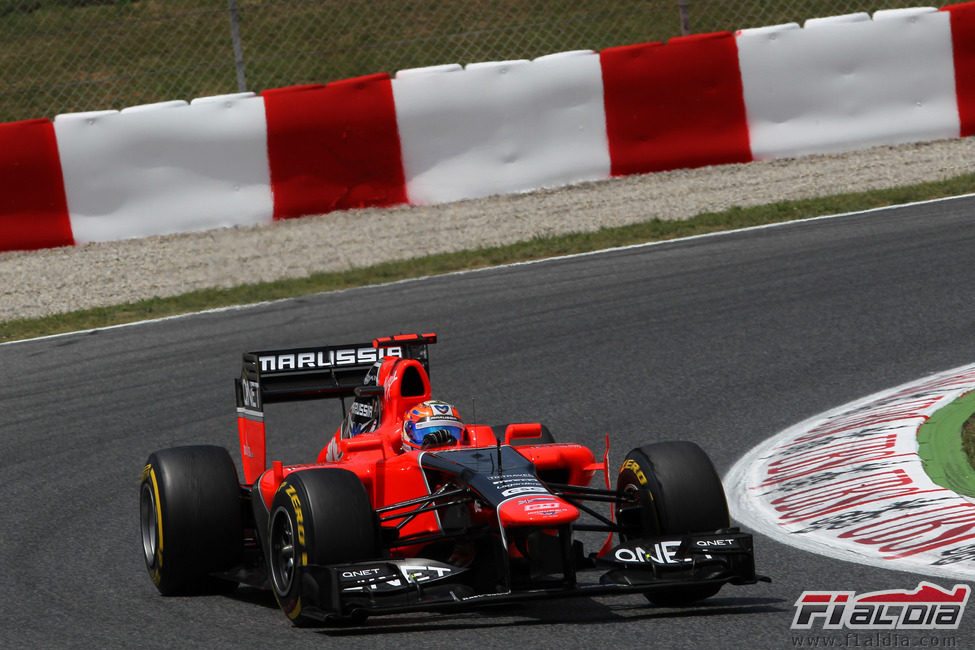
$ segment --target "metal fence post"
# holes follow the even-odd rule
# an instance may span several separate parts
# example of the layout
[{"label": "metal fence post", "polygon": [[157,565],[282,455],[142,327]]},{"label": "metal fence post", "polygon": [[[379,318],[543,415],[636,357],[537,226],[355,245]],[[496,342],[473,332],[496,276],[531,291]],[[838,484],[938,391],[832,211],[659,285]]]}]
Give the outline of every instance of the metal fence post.
[{"label": "metal fence post", "polygon": [[679,10],[682,35],[686,36],[691,33],[689,10],[689,4],[688,0],[678,0],[678,6]]},{"label": "metal fence post", "polygon": [[239,29],[239,18],[237,9],[236,0],[228,0],[232,39],[237,81],[238,92],[246,92],[246,82],[245,65],[243,57],[242,46]]}]

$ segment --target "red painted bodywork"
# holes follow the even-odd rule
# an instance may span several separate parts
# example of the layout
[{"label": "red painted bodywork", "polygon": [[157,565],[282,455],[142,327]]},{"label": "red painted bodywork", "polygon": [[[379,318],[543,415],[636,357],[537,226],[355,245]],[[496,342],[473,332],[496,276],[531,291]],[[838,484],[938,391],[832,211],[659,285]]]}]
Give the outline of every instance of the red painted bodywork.
[{"label": "red painted bodywork", "polygon": [[[431,494],[439,486],[427,484],[433,473],[421,470],[420,459],[424,453],[436,453],[438,449],[424,450],[404,449],[401,436],[403,418],[408,408],[431,398],[429,377],[421,363],[413,359],[386,357],[379,370],[378,384],[381,388],[381,418],[376,430],[350,438],[341,438],[341,426],[312,464],[285,466],[276,461],[269,470],[265,464],[263,419],[240,414],[238,419],[242,455],[248,484],[254,483],[254,498],[260,497],[269,508],[281,481],[290,473],[314,467],[335,467],[351,471],[359,477],[376,509]],[[557,473],[563,483],[580,486],[589,485],[596,471],[605,471],[605,461],[597,463],[593,454],[588,448],[578,444],[549,443],[529,444],[532,438],[541,438],[542,426],[537,423],[507,425],[503,441],[498,440],[490,426],[466,424],[461,445],[445,448],[488,448],[494,454],[498,445],[521,441],[516,450],[533,463],[538,475]],[[472,507],[471,518],[474,523],[494,522],[506,528],[528,526],[545,528],[562,526],[578,519],[580,513],[574,506],[553,495],[530,494],[513,497],[502,503],[497,511]],[[402,535],[438,532],[440,525],[436,514],[426,513],[415,517],[400,530]],[[412,373],[412,389],[404,390],[404,378]],[[411,549],[403,548],[395,553],[406,555]],[[422,384],[416,384],[417,372]]]}]

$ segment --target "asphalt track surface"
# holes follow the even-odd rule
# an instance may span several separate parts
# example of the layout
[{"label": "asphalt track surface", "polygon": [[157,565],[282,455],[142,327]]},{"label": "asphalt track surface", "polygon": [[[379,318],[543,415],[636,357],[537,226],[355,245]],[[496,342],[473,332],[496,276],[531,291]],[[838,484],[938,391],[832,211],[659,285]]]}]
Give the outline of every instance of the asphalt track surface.
[{"label": "asphalt track surface", "polygon": [[[357,628],[293,629],[266,592],[242,589],[236,595],[163,599],[152,586],[144,568],[138,529],[138,481],[145,458],[154,449],[189,443],[220,443],[238,455],[232,383],[244,350],[359,341],[402,331],[437,331],[442,341],[432,348],[432,378],[436,396],[456,403],[468,420],[487,422],[542,420],[562,440],[583,442],[600,451],[609,432],[613,465],[633,446],[665,439],[695,440],[709,452],[722,476],[747,449],[791,424],[864,395],[975,360],[975,197],[328,294],[132,326],[0,346],[0,480],[4,497],[0,547],[0,647],[463,647],[793,647],[798,636],[833,638],[835,644],[852,644],[847,633],[791,632],[793,604],[803,590],[913,589],[923,576],[837,561],[757,537],[758,570],[772,577],[772,584],[728,588],[699,606],[682,609],[653,608],[639,596],[535,603],[480,612],[372,618]],[[270,457],[293,463],[314,457],[337,423],[337,410],[307,404],[268,411]],[[916,645],[932,638],[963,648],[975,642],[975,611],[968,611],[958,632],[900,634]]]}]

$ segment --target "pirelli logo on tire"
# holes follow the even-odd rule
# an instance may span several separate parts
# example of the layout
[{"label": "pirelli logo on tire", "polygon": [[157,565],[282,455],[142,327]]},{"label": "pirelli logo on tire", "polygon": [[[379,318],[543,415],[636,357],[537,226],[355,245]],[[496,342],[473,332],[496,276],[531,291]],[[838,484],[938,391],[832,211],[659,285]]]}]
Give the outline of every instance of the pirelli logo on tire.
[{"label": "pirelli logo on tire", "polygon": [[647,480],[646,476],[636,461],[632,459],[628,459],[622,464],[621,473],[628,470],[634,474],[641,485],[647,485]]},{"label": "pirelli logo on tire", "polygon": [[289,496],[295,513],[296,527],[296,534],[297,540],[302,548],[302,565],[307,565],[307,554],[304,550],[305,544],[305,536],[304,519],[300,500],[295,489],[292,485],[288,485],[284,492]]}]

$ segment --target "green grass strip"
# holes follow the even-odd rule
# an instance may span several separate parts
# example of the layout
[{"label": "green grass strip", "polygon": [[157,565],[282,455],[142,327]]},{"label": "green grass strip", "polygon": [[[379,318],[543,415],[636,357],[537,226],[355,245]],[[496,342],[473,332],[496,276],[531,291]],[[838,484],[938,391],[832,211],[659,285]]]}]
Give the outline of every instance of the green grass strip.
[{"label": "green grass strip", "polygon": [[918,429],[918,451],[924,470],[936,484],[960,494],[975,498],[975,471],[963,447],[962,428],[975,411],[975,391],[971,391],[936,412]]},{"label": "green grass strip", "polygon": [[206,289],[166,298],[153,298],[123,305],[103,307],[44,317],[0,322],[0,341],[8,341],[97,328],[221,307],[254,303],[452,272],[670,239],[933,199],[975,193],[975,173],[947,180],[885,190],[876,190],[803,200],[781,202],[749,208],[734,207],[719,213],[707,213],[685,220],[665,221],[660,219],[592,232],[534,239],[513,245],[436,255],[414,260],[383,263],[365,268],[341,272],[320,273],[302,278],[243,285],[227,289]]}]

